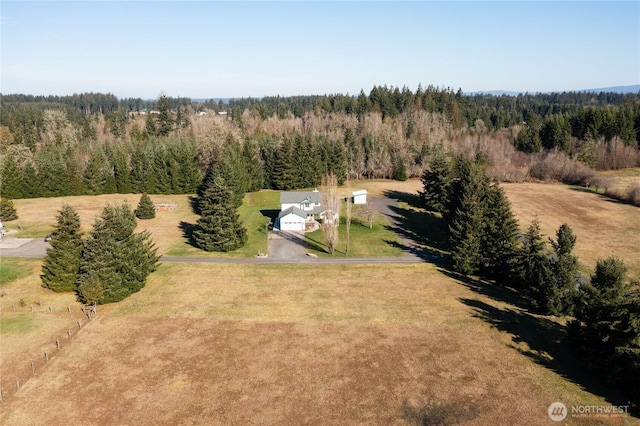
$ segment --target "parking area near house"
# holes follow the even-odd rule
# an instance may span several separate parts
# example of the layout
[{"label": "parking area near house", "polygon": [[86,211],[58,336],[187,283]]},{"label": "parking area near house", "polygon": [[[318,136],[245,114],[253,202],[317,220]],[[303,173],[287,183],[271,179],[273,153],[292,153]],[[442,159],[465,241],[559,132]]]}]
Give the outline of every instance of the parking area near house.
[{"label": "parking area near house", "polygon": [[270,259],[295,259],[306,258],[307,254],[305,238],[303,233],[284,231],[274,231],[269,234],[268,249],[268,255]]}]

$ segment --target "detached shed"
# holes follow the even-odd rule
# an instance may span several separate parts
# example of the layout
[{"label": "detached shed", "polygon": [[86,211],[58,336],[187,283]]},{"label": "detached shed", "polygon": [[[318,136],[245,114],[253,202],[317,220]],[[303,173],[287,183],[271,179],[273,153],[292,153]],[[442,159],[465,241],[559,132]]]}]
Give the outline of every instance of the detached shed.
[{"label": "detached shed", "polygon": [[352,193],[353,197],[353,204],[366,204],[367,202],[367,190],[358,190],[360,191],[355,191]]}]

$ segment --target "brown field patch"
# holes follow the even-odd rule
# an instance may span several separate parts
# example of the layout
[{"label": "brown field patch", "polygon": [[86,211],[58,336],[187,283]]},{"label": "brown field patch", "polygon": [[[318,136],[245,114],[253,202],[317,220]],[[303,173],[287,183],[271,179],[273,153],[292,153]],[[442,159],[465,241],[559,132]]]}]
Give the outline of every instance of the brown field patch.
[{"label": "brown field patch", "polygon": [[629,277],[640,279],[640,208],[612,200],[577,187],[555,184],[523,183],[525,184],[502,184],[512,205],[513,210],[520,223],[520,227],[524,229],[537,217],[541,225],[541,231],[549,237],[554,237],[559,226],[566,223],[570,225],[577,237],[577,243],[574,251],[586,272],[592,271],[598,259],[614,255],[624,260],[629,269]]},{"label": "brown field patch", "polygon": [[[508,304],[490,298],[424,264],[386,265],[288,265],[285,274],[280,265],[165,264],[153,275],[144,289],[118,304],[101,307],[98,315],[33,378],[2,403],[1,424],[61,424],[78,422],[100,424],[411,424],[412,416],[431,400],[454,411],[449,420],[467,424],[549,424],[546,408],[557,399],[569,404],[606,404],[603,398],[593,394],[536,361],[540,346],[517,333],[517,327],[529,328],[536,318],[515,312]],[[514,319],[495,324],[484,316],[494,312]]]},{"label": "brown field patch", "polygon": [[[7,228],[25,230],[16,236],[43,237],[51,232],[56,223],[55,218],[64,203],[68,204],[75,208],[81,219],[82,228],[85,232],[89,231],[105,206],[109,204],[118,204],[126,201],[132,209],[136,208],[140,198],[140,194],[105,194],[107,195],[27,199],[13,200],[20,218],[16,221],[7,223]],[[183,234],[179,227],[180,221],[195,222],[198,217],[192,212],[188,195],[149,195],[153,203],[171,205],[172,209],[158,211],[154,219],[144,220],[138,220],[137,232],[144,230],[149,230],[160,254],[166,252],[170,246],[183,239]]]}]

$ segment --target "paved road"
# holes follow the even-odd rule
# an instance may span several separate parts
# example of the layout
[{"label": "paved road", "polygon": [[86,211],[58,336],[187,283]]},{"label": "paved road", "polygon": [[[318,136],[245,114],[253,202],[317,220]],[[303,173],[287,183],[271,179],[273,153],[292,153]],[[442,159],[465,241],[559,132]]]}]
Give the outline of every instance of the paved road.
[{"label": "paved road", "polygon": [[44,238],[37,238],[33,239],[29,238],[14,238],[5,236],[1,242],[0,240],[0,256],[32,258],[43,258],[46,254],[46,249],[50,246],[48,242],[44,242]]}]

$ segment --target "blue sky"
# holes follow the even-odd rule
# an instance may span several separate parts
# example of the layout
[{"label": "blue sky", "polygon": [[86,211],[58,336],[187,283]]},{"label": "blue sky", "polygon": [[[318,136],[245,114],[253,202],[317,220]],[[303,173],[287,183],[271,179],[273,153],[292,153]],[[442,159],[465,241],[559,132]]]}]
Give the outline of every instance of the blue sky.
[{"label": "blue sky", "polygon": [[640,1],[613,2],[574,1],[548,2],[494,1],[333,2],[103,1],[4,1],[0,2],[1,44],[1,92],[6,93],[48,94],[63,95],[84,92],[110,92],[120,97],[156,98],[161,91],[171,96],[205,98],[338,93],[357,94],[363,88],[367,94],[374,85],[406,86],[413,90],[420,84],[473,91],[498,89],[525,92],[576,90],[640,83]]}]

